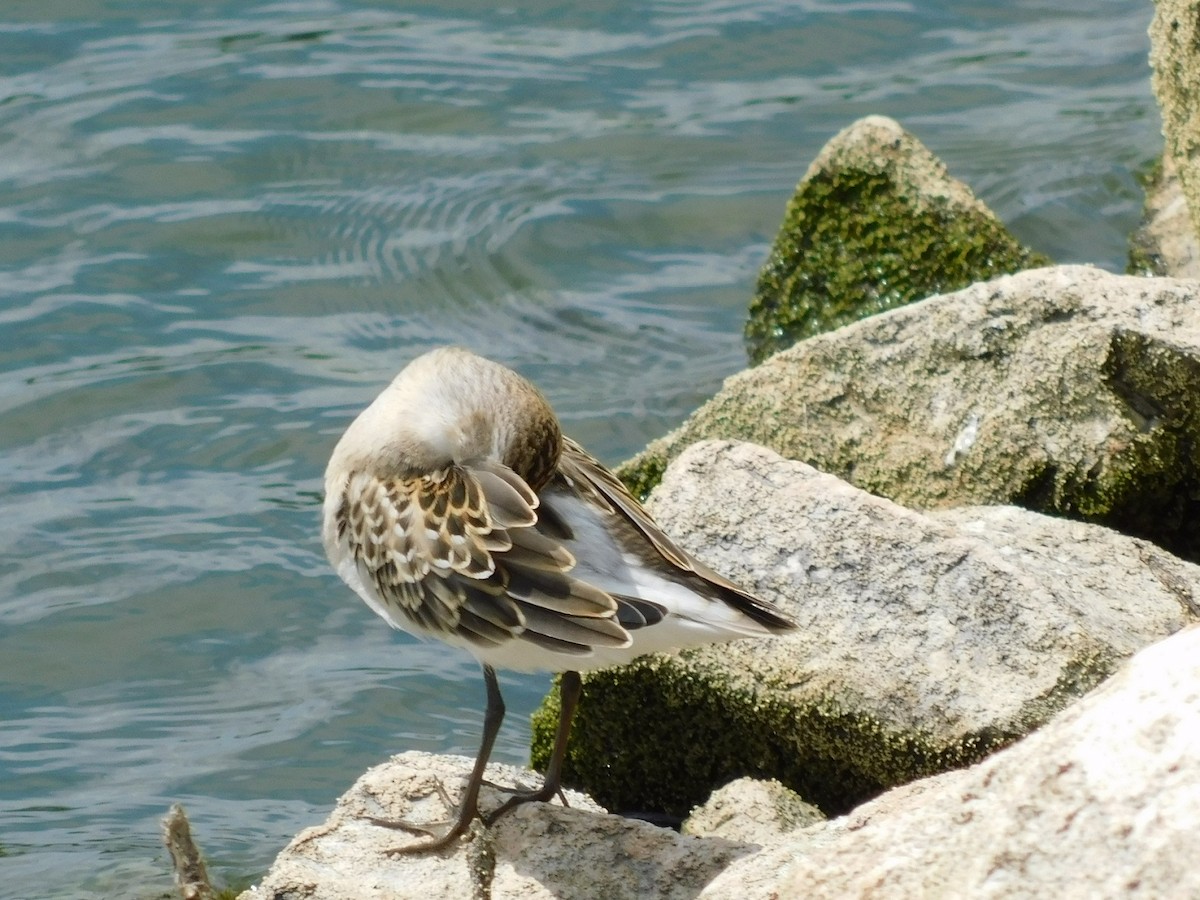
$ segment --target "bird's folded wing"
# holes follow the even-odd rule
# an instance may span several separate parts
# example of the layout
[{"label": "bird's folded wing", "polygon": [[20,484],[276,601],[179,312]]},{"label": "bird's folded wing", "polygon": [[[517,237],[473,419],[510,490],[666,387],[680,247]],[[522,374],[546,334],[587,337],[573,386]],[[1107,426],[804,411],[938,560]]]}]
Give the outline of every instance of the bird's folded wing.
[{"label": "bird's folded wing", "polygon": [[674,568],[676,576],[717,601],[724,602],[743,612],[768,631],[786,631],[795,627],[793,620],[776,607],[742,588],[684,550],[662,531],[619,479],[573,440],[564,435],[559,467],[561,473],[571,481],[573,489],[582,494],[592,496],[593,501],[606,507],[615,515],[621,517],[641,535],[668,566]]},{"label": "bird's folded wing", "polygon": [[459,637],[474,645],[493,646],[520,638],[564,654],[585,655],[595,646],[628,646],[629,636],[616,617],[617,602],[606,593],[569,575],[576,560],[558,541],[538,529],[537,496],[515,472],[497,462],[486,460],[448,467],[421,477],[384,479],[367,472],[354,473],[348,481],[338,525],[339,534],[356,561],[362,581],[373,588],[382,602],[416,632],[442,638]]}]

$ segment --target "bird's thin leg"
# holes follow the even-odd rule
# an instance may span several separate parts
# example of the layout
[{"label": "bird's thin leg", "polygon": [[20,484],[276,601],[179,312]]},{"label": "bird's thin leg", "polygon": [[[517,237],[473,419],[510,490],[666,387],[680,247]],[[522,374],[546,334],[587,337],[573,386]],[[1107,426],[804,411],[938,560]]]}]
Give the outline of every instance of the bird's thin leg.
[{"label": "bird's thin leg", "polygon": [[556,795],[561,796],[561,778],[573,716],[581,694],[582,683],[579,672],[567,671],[562,674],[560,685],[560,716],[554,745],[542,787],[535,791],[516,793],[494,811],[482,817],[484,824],[489,826],[517,806],[529,802],[546,802]]},{"label": "bird's thin leg", "polygon": [[[451,845],[468,830],[473,819],[482,817],[478,809],[478,798],[486,766],[505,714],[505,707],[495,672],[491,666],[483,665],[483,671],[487,695],[487,703],[483,725],[483,732],[480,749],[461,801],[456,819],[451,824],[447,832],[431,841],[419,842],[386,851],[389,855],[417,854],[440,851]],[[413,828],[414,826],[377,820],[371,820],[387,827]]]}]

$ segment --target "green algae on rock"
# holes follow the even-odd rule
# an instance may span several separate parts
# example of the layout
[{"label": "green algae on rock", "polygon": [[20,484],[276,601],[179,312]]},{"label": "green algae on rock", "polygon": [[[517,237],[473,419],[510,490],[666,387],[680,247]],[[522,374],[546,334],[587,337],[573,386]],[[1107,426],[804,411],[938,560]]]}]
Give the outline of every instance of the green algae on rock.
[{"label": "green algae on rock", "polygon": [[942,163],[892,119],[872,115],[853,124],[830,141],[809,168],[788,205],[783,224],[761,273],[744,332],[748,351],[753,364],[803,338],[828,331],[869,315],[997,276],[1049,263],[1045,257],[1022,246],[964,184],[951,178]]},{"label": "green algae on rock", "polygon": [[[829,815],[841,814],[892,786],[972,763],[1020,736],[1016,733],[996,733],[956,743],[919,730],[904,732],[854,708],[856,704],[833,697],[809,698],[799,707],[780,694],[761,696],[714,665],[709,654],[697,660],[689,654],[681,657],[647,657],[629,666],[587,674],[565,772],[565,781],[586,791],[605,807],[619,813],[682,818],[714,790],[737,777],[775,778]],[[548,761],[559,709],[557,684],[533,716],[532,767],[541,769]]]}]

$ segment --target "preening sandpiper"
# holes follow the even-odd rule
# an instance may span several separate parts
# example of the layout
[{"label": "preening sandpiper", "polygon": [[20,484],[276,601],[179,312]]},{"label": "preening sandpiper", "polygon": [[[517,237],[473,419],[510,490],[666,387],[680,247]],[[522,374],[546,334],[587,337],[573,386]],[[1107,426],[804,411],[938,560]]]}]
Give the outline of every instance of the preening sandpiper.
[{"label": "preening sandpiper", "polygon": [[[323,533],[325,550],[341,578],[377,613],[397,629],[466,649],[482,663],[487,699],[481,746],[455,820],[443,835],[396,850],[407,853],[440,850],[455,841],[478,816],[488,825],[521,802],[550,800],[559,790],[571,720],[581,689],[580,671],[627,663],[644,654],[788,631],[796,626],[783,611],[740,588],[677,546],[655,523],[619,479],[562,432],[549,403],[530,382],[508,368],[459,348],[442,348],[418,357],[353,421],[336,446],[326,470]],[[485,767],[505,712],[495,669],[561,672],[561,720],[542,789],[517,793],[497,809],[482,815],[477,804]]]}]

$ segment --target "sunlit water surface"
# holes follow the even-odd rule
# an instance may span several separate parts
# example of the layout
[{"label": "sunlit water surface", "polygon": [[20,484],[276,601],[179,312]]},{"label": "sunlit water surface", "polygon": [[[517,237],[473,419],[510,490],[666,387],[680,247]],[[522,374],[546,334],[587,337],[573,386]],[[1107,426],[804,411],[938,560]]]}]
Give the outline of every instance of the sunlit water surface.
[{"label": "sunlit water surface", "polygon": [[[794,185],[826,139],[865,113],[893,115],[928,145],[1028,243],[1057,259],[1121,270],[1142,197],[1133,176],[1162,146],[1146,63],[1151,6],[1143,0],[1005,3],[740,0],[492,4],[274,3],[9,0],[0,11],[0,852],[2,897],[158,897],[170,889],[157,823],[171,801],[184,800],[218,880],[255,875],[298,828],[318,821],[363,769],[404,748],[474,753],[483,696],[477,669],[467,656],[392,633],[340,585],[321,557],[317,527],[323,465],[339,431],[405,361],[429,346],[461,342],[517,368],[543,385],[572,434],[614,463],[676,424],[746,362],[739,333],[754,281]],[[529,715],[549,681],[543,677],[506,677],[510,716],[495,757],[526,761]]]}]

